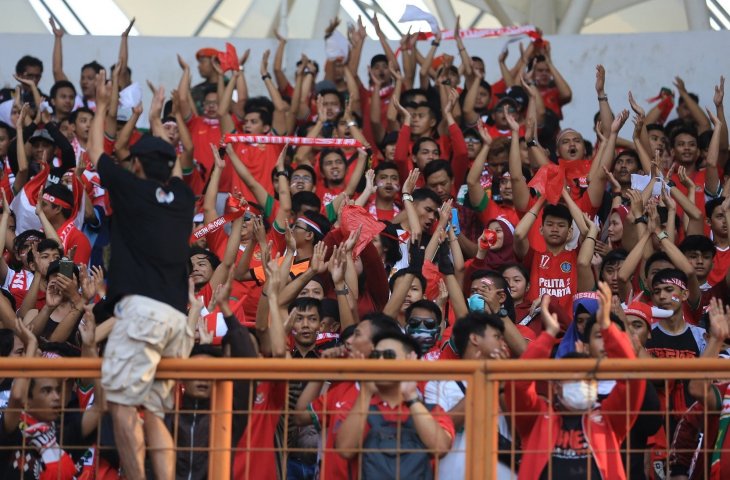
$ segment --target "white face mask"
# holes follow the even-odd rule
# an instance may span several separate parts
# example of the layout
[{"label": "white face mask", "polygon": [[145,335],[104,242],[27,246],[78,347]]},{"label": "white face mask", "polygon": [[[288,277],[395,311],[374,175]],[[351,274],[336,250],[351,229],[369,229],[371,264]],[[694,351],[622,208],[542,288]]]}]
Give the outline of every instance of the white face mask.
[{"label": "white face mask", "polygon": [[571,410],[587,410],[593,406],[597,399],[597,383],[594,381],[572,381],[570,382],[564,382],[562,386],[561,403],[567,408]]}]

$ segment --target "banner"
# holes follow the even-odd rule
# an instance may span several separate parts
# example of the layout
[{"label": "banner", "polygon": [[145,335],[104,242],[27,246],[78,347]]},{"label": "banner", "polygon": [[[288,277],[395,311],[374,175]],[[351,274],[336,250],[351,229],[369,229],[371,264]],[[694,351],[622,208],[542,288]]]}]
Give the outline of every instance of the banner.
[{"label": "banner", "polygon": [[225,137],[225,143],[240,143],[263,144],[288,144],[292,146],[332,147],[361,147],[363,146],[359,140],[342,138],[319,138],[286,136],[261,135],[239,134],[227,134]]},{"label": "banner", "polygon": [[196,230],[192,233],[189,241],[192,243],[218,230],[227,223],[241,217],[248,209],[248,204],[242,197],[238,198],[229,194],[226,204],[225,213],[221,216]]},{"label": "banner", "polygon": [[[542,39],[541,35],[534,25],[525,25],[521,26],[512,26],[489,29],[490,28],[479,28],[461,29],[459,35],[462,39],[479,38],[487,38],[509,36],[527,35],[535,40]],[[441,30],[442,40],[455,40],[454,30]],[[434,38],[435,34],[431,32],[423,32],[418,34],[419,40],[424,40]]]}]

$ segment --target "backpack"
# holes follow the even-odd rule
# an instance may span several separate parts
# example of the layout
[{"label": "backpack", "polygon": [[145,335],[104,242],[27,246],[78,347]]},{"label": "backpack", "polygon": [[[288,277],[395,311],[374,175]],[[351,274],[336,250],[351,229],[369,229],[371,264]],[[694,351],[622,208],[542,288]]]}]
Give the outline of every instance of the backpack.
[{"label": "backpack", "polygon": [[[419,437],[412,416],[398,427],[398,423],[385,420],[375,405],[371,405],[369,409],[370,413],[367,418],[370,429],[363,443],[364,451],[362,455],[362,480],[368,480],[405,479],[432,480],[434,476],[432,466],[432,457]],[[425,404],[429,411],[435,406],[431,404]],[[410,450],[401,454],[401,450]],[[367,451],[371,449],[378,451]]]}]

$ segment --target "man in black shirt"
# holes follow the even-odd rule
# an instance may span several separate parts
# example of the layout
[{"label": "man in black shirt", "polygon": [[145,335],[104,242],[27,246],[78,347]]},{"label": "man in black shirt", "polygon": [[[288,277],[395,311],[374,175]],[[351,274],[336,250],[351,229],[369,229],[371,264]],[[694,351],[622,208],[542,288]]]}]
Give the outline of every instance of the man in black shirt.
[{"label": "man in black shirt", "polygon": [[[193,332],[186,318],[188,241],[192,228],[194,194],[182,181],[179,166],[175,169],[176,153],[170,144],[156,137],[144,136],[130,149],[130,171],[117,166],[112,159],[103,153],[104,120],[109,105],[111,88],[106,84],[105,73],[101,72],[97,77],[96,101],[97,111],[91,126],[88,151],[90,160],[100,176],[102,185],[109,193],[113,214],[111,226],[111,242],[112,252],[108,280],[107,307],[113,307],[116,320],[108,341],[102,366],[102,382],[108,394],[109,406],[114,424],[115,439],[125,476],[129,478],[144,478],[144,438],[150,447],[156,479],[174,479],[175,466],[174,443],[164,423],[164,411],[172,407],[171,391],[175,382],[154,380],[156,368],[161,357],[187,358],[193,345]],[[144,432],[137,411],[140,406],[144,407]]]}]

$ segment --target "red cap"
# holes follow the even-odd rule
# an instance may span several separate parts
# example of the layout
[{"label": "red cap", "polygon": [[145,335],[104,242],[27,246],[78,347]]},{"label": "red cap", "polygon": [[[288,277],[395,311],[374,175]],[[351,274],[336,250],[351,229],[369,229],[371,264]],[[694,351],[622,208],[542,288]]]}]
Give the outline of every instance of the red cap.
[{"label": "red cap", "polygon": [[196,59],[200,59],[202,57],[216,57],[218,53],[217,49],[211,48],[202,48],[196,52]]},{"label": "red cap", "polygon": [[652,320],[653,315],[652,314],[651,306],[641,302],[635,301],[628,305],[628,306],[624,311],[626,316],[631,315],[640,318],[645,321],[647,325],[651,326]]}]

